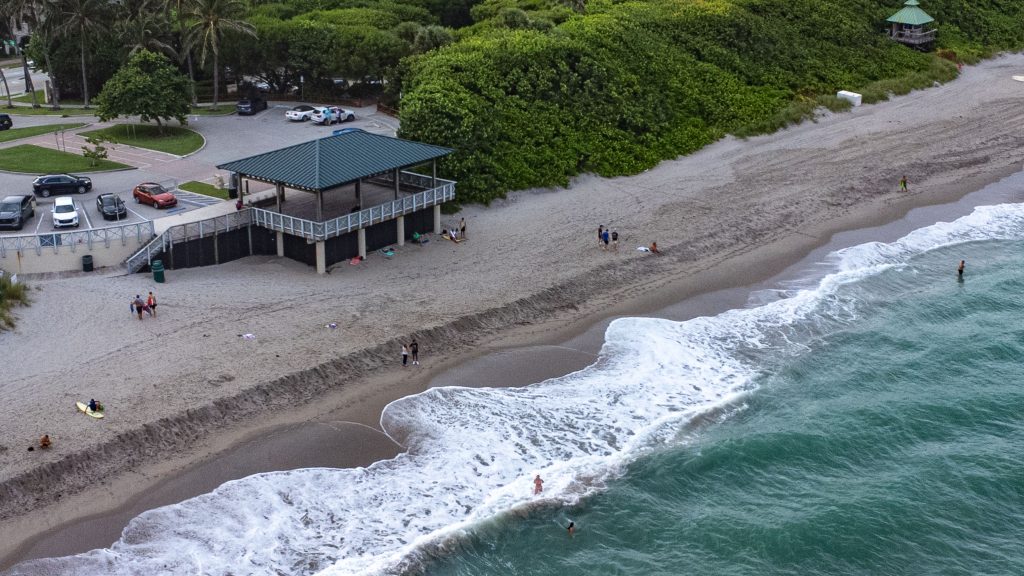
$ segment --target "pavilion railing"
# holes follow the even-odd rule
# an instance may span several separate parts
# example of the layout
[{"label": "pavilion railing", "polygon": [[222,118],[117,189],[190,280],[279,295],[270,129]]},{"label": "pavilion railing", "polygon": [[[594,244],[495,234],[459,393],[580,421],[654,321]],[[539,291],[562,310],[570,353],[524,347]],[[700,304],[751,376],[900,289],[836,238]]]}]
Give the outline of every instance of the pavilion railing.
[{"label": "pavilion railing", "polygon": [[8,251],[21,252],[25,250],[34,250],[37,255],[41,255],[44,248],[52,248],[55,254],[59,252],[60,247],[65,246],[69,248],[71,252],[75,252],[77,247],[84,246],[91,250],[96,244],[102,243],[104,247],[109,248],[112,241],[120,241],[123,247],[130,240],[140,243],[153,236],[154,230],[152,221],[146,221],[91,229],[87,230],[24,235],[13,235],[0,237],[0,257],[6,257]]},{"label": "pavilion railing", "polygon": [[154,257],[166,253],[171,244],[184,242],[217,234],[248,226],[252,223],[252,216],[249,210],[243,210],[207,219],[173,226],[163,232],[126,260],[126,265],[130,274],[136,272],[145,266],[151,264]]},{"label": "pavilion railing", "polygon": [[923,44],[935,41],[936,29],[926,31],[898,30],[891,33],[891,38],[897,41],[908,44]]},{"label": "pavilion railing", "polygon": [[[265,228],[305,238],[310,241],[321,241],[338,236],[385,221],[453,200],[455,196],[455,182],[437,179],[438,186],[412,195],[323,222],[312,221],[258,208],[250,208],[253,214],[253,223]],[[410,174],[410,185],[412,180],[430,185],[432,178],[412,173],[402,173],[401,182]]]}]

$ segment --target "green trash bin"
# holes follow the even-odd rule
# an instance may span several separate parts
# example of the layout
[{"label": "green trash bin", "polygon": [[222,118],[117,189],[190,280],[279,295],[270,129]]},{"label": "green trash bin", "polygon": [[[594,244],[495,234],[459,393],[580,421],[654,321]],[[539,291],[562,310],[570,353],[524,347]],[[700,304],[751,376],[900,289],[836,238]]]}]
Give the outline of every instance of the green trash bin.
[{"label": "green trash bin", "polygon": [[164,283],[165,280],[164,271],[162,260],[154,260],[151,264],[151,268],[153,275],[154,281],[158,283]]}]

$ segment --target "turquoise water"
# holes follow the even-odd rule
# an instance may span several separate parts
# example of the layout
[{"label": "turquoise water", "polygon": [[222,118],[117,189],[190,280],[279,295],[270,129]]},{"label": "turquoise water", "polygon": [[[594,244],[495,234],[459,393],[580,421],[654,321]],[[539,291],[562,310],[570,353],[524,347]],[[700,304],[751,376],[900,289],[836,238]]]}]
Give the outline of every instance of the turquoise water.
[{"label": "turquoise water", "polygon": [[[755,358],[761,368],[749,393],[705,420],[680,425],[675,439],[632,462],[603,491],[567,509],[556,505],[531,511],[524,517],[506,516],[468,531],[453,553],[440,555],[423,569],[429,575],[713,574],[717,575],[1024,574],[1024,241],[991,240],[952,244],[909,256],[904,262],[840,287],[832,296],[835,312],[791,333],[788,350]],[[960,258],[968,261],[964,282],[957,282],[954,270]],[[571,539],[562,527],[575,520],[579,531]]]}]

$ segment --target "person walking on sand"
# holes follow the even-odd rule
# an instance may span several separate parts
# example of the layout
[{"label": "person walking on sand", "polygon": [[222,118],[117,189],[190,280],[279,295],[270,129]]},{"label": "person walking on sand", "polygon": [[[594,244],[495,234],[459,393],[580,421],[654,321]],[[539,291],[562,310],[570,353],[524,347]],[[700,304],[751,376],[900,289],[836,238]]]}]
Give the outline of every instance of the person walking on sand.
[{"label": "person walking on sand", "polygon": [[618,240],[619,236],[617,230],[612,230],[611,235],[612,247],[613,251],[618,251]]},{"label": "person walking on sand", "polygon": [[610,240],[610,233],[609,229],[604,229],[601,240],[602,242],[602,249],[607,252]]},{"label": "person walking on sand", "polygon": [[597,236],[598,238],[598,242],[599,248],[603,246],[604,225],[599,225]]},{"label": "person walking on sand", "polygon": [[466,237],[466,225],[465,218],[461,218],[459,225],[459,235],[461,239],[465,239]]},{"label": "person walking on sand", "polygon": [[149,311],[153,316],[153,318],[156,318],[156,296],[154,296],[152,290],[150,290],[148,299],[146,297],[146,306],[149,306]]},{"label": "person walking on sand", "polygon": [[533,480],[534,484],[534,494],[540,494],[543,490],[543,484],[544,482],[538,473]]},{"label": "person walking on sand", "polygon": [[143,319],[143,314],[145,303],[142,299],[140,295],[136,295],[133,303],[137,316],[140,321]]},{"label": "person walking on sand", "polygon": [[902,176],[902,177],[899,182],[899,187],[900,191],[905,192],[909,191],[908,190],[908,183],[906,175]]},{"label": "person walking on sand", "polygon": [[407,365],[409,353],[408,347],[404,343],[401,348],[402,362],[403,368]]},{"label": "person walking on sand", "polygon": [[957,269],[958,275],[958,279],[962,281],[965,268],[965,260],[961,260],[959,264]]},{"label": "person walking on sand", "polygon": [[412,361],[413,365],[419,365],[418,354],[419,349],[417,341],[414,339],[410,345],[410,349],[412,357]]}]

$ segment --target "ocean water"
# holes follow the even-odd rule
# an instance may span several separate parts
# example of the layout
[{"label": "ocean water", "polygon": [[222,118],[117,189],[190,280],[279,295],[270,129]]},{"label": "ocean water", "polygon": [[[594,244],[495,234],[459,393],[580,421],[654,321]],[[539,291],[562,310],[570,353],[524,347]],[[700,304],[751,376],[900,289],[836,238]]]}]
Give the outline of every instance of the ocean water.
[{"label": "ocean water", "polygon": [[[863,244],[832,254],[812,276],[754,296],[752,306],[683,322],[649,318],[619,318],[609,326],[598,362],[581,371],[522,388],[437,388],[389,404],[381,424],[409,453],[361,470],[311,469],[262,474],[226,483],[211,493],[134,518],[114,546],[68,558],[33,560],[14,567],[9,574],[256,574],[260,575],[409,574],[451,575],[692,574],[1024,574],[1024,204],[979,207],[969,216],[919,229],[895,242]],[[545,479],[543,495],[531,494],[536,473]],[[960,283],[954,268],[961,258],[968,262]],[[564,528],[571,520],[578,528],[571,538]]]}]

